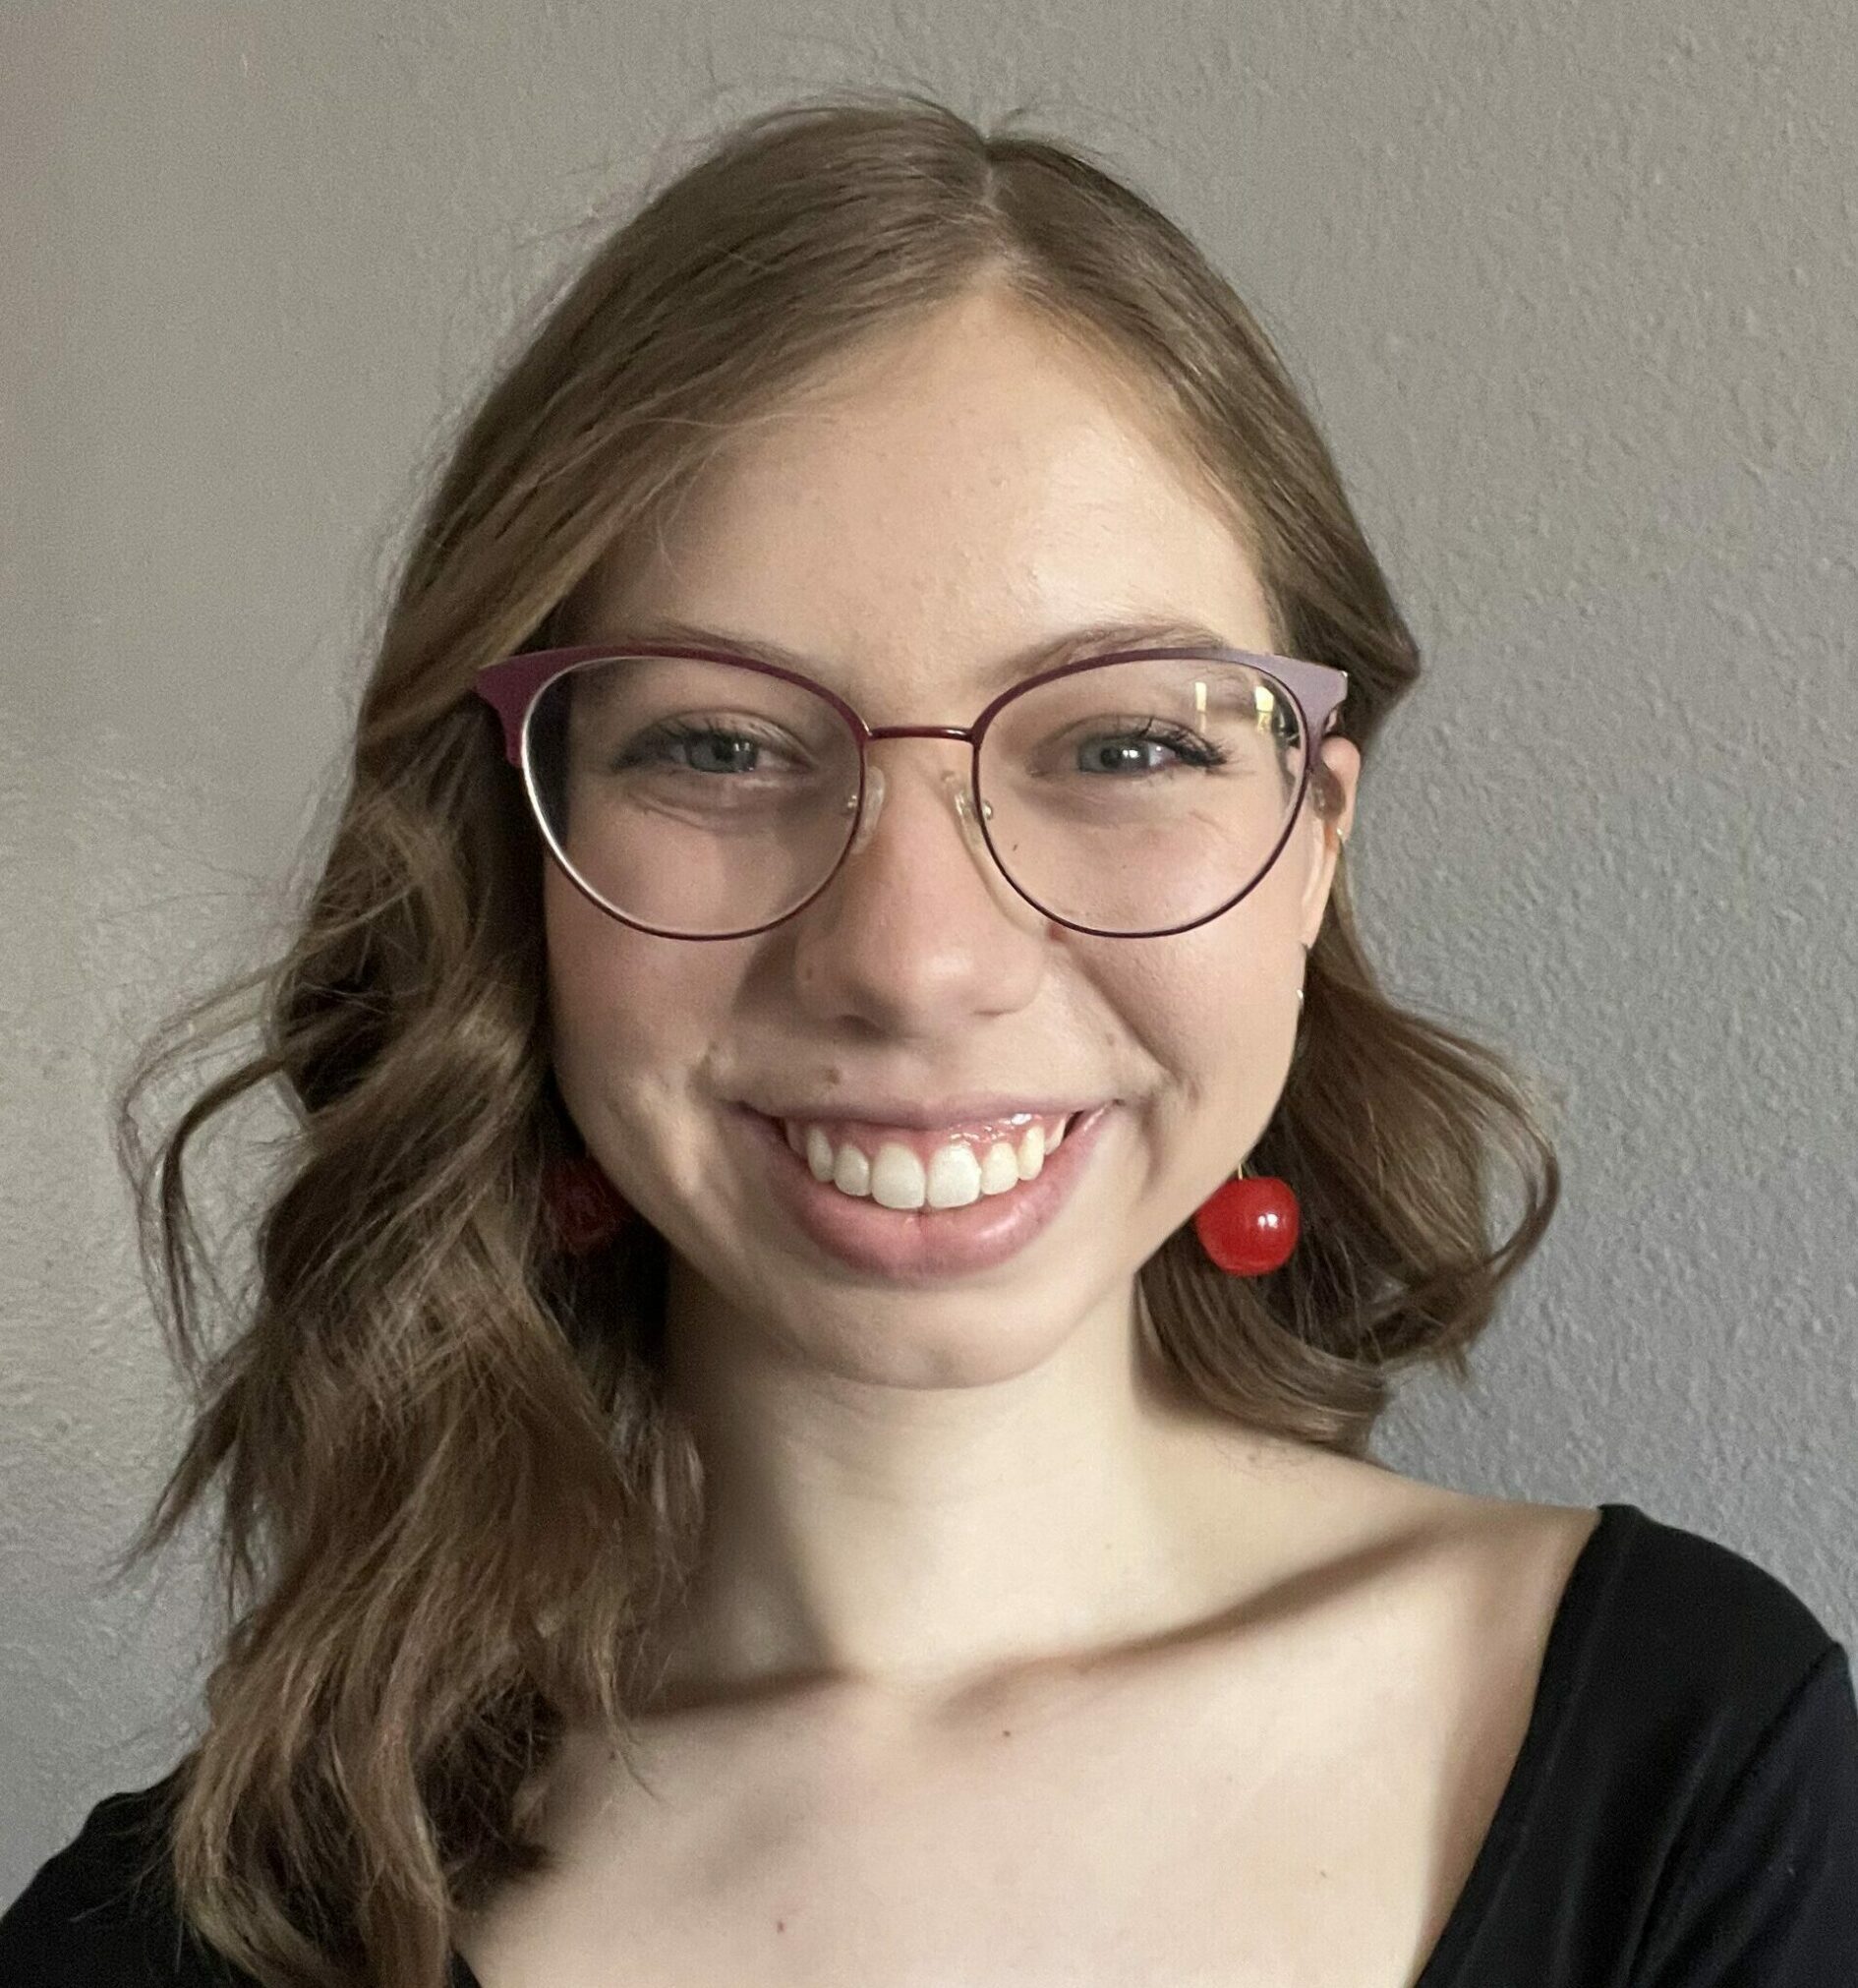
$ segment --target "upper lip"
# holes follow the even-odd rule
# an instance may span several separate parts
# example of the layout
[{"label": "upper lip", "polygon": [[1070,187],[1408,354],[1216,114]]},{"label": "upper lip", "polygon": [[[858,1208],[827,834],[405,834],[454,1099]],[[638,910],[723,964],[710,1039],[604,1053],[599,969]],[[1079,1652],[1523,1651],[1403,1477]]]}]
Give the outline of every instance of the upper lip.
[{"label": "upper lip", "polygon": [[806,1122],[834,1119],[848,1119],[920,1130],[1002,1118],[1020,1112],[1048,1118],[1090,1110],[1109,1100],[1100,1097],[1082,1100],[996,1093],[941,1100],[928,1106],[898,1098],[866,1097],[853,1099],[836,1098],[830,1102],[747,1107],[775,1120]]}]

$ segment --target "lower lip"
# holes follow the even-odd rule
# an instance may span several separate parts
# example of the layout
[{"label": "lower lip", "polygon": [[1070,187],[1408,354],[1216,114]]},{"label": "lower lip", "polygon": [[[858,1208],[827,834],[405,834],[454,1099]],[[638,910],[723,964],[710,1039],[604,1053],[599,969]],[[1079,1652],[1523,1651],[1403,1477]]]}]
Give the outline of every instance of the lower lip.
[{"label": "lower lip", "polygon": [[816,1179],[805,1159],[791,1150],[781,1124],[744,1106],[731,1111],[766,1155],[772,1185],[781,1204],[817,1246],[844,1264],[894,1280],[923,1282],[987,1269],[1010,1259],[1044,1230],[1064,1206],[1089,1159],[1112,1107],[1104,1104],[1078,1117],[1037,1176],[1002,1194],[950,1209],[892,1210],[868,1198],[855,1198]]}]

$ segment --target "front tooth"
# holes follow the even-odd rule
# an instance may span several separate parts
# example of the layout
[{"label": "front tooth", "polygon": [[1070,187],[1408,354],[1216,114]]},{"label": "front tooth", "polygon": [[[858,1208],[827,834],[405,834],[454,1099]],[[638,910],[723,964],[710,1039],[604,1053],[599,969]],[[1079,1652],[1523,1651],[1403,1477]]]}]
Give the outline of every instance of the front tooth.
[{"label": "front tooth", "polygon": [[981,1190],[981,1168],[970,1147],[961,1143],[943,1144],[932,1156],[927,1170],[926,1185],[927,1204],[938,1209],[964,1205],[978,1199]]},{"label": "front tooth", "polygon": [[882,1205],[896,1209],[915,1209],[925,1204],[926,1179],[923,1165],[912,1151],[899,1143],[887,1142],[881,1146],[870,1168],[869,1185],[872,1198]]},{"label": "front tooth", "polygon": [[784,1121],[783,1128],[786,1141],[792,1151],[803,1156],[806,1149],[806,1142],[798,1125],[792,1121]]},{"label": "front tooth", "polygon": [[808,1129],[805,1143],[806,1158],[810,1169],[817,1180],[824,1182],[835,1177],[834,1151],[831,1140],[821,1128],[815,1126]]},{"label": "front tooth", "polygon": [[994,1196],[1007,1192],[1017,1184],[1019,1177],[1016,1153],[1012,1143],[1000,1140],[989,1146],[980,1170],[980,1188],[983,1195]]},{"label": "front tooth", "polygon": [[1058,1148],[1062,1142],[1066,1133],[1068,1120],[1061,1118],[1055,1124],[1053,1132],[1047,1140],[1045,1149],[1047,1156]]},{"label": "front tooth", "polygon": [[1016,1169],[1020,1180],[1029,1180],[1037,1176],[1042,1168],[1045,1155],[1045,1139],[1042,1125],[1036,1121],[1026,1129],[1019,1142],[1016,1157]]},{"label": "front tooth", "polygon": [[832,1177],[835,1184],[841,1191],[855,1197],[863,1197],[873,1192],[873,1167],[856,1145],[846,1144],[839,1149]]}]

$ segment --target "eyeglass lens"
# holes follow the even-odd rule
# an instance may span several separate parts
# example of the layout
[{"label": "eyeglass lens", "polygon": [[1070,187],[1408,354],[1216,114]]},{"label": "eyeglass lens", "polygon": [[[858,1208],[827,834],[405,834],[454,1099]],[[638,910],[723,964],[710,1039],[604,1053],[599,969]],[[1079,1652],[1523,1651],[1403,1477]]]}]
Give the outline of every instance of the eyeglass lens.
[{"label": "eyeglass lens", "polygon": [[[811,690],[779,677],[706,659],[614,656],[580,665],[551,681],[530,711],[525,735],[525,772],[537,816],[556,854],[589,892],[622,917],[668,935],[713,937],[758,930],[798,908],[829,877],[856,832],[859,742],[837,709]],[[1139,658],[1076,672],[1037,684],[1001,708],[982,739],[977,774],[985,837],[1013,886],[1048,915],[1094,931],[1133,936],[1185,927],[1227,906],[1253,882],[1273,856],[1299,793],[1307,745],[1295,702],[1281,682],[1249,664],[1224,660]]]}]

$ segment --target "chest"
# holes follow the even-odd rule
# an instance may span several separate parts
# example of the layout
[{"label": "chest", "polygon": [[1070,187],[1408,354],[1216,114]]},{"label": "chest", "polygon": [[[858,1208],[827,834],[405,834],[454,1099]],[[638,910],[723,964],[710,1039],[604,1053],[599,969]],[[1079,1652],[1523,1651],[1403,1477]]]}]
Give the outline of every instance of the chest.
[{"label": "chest", "polygon": [[828,1725],[697,1738],[644,1762],[649,1790],[613,1767],[583,1766],[552,1832],[557,1868],[496,1903],[458,1943],[488,1988],[1412,1988],[1463,1889],[1525,1736],[1542,1624],[1517,1634],[1450,1637],[1397,1610],[1349,1634],[1194,1653],[1146,1673],[1095,1677],[900,1751],[874,1747]]}]

